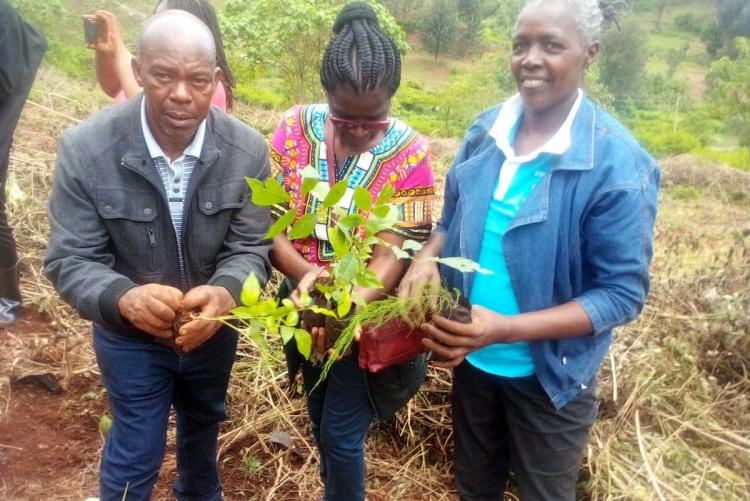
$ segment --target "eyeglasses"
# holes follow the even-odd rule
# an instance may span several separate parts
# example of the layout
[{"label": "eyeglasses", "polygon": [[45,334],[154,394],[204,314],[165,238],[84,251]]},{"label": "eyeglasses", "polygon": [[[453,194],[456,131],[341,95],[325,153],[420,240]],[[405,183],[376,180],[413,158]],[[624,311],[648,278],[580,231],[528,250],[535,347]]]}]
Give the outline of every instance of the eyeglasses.
[{"label": "eyeglasses", "polygon": [[387,130],[390,124],[390,120],[350,120],[337,117],[329,113],[329,118],[334,126],[338,128],[352,130],[357,128],[361,128],[370,131]]}]

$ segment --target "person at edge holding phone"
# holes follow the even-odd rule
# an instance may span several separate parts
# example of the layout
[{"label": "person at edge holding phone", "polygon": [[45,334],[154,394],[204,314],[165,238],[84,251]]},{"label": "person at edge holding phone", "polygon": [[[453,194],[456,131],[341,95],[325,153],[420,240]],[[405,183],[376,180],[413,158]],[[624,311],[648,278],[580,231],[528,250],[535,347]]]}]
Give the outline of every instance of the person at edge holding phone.
[{"label": "person at edge holding phone", "polygon": [[[439,224],[400,284],[400,295],[418,295],[424,286],[443,280],[448,288],[457,288],[473,304],[471,324],[463,324],[438,316],[432,324],[421,325],[430,336],[422,342],[442,367],[453,367],[454,476],[462,501],[501,500],[509,471],[514,471],[521,500],[574,500],[576,482],[590,427],[596,418],[596,372],[612,340],[612,329],[637,317],[647,296],[659,176],[658,165],[621,124],[590,101],[581,89],[584,72],[598,54],[603,22],[612,12],[610,1],[584,0],[527,0],[515,24],[509,65],[519,92],[501,105],[481,114],[468,132],[446,179],[444,210]],[[468,258],[495,272],[491,275],[467,274],[418,259],[435,256]]]},{"label": "person at edge holding phone", "polygon": [[[95,40],[87,42],[87,46],[95,51],[95,60],[97,79],[104,92],[114,99],[117,104],[141,92],[141,87],[136,80],[131,67],[132,55],[123,42],[119,23],[114,14],[105,10],[97,10],[92,14],[83,17],[96,22],[96,33]],[[234,78],[226,57],[221,33],[214,8],[208,0],[159,0],[154,9],[154,15],[170,9],[184,10],[195,16],[208,26],[211,31],[216,44],[217,65],[221,71],[218,82],[210,103],[225,112],[232,109]]]}]

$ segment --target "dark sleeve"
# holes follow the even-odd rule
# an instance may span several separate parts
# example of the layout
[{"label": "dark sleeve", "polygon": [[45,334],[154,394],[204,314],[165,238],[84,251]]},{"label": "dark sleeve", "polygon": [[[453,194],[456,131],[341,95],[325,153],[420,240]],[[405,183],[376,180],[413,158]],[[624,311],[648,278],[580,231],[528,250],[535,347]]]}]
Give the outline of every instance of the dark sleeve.
[{"label": "dark sleeve", "polygon": [[46,39],[43,34],[24,21],[13,8],[7,0],[0,0],[0,102],[3,102],[17,92],[17,87],[22,79],[27,79],[31,75],[35,74],[47,47]]},{"label": "dark sleeve", "polygon": [[[251,199],[242,207],[235,210],[221,250],[217,258],[216,269],[208,284],[226,287],[240,305],[240,294],[243,282],[250,273],[254,273],[262,285],[266,282],[270,273],[269,253],[271,248],[271,241],[264,239],[270,225],[269,208],[256,206]],[[252,138],[253,150],[257,152],[254,156],[248,159],[248,177],[264,180],[270,176],[269,151],[266,143],[260,135],[256,134]]]},{"label": "dark sleeve", "polygon": [[114,325],[124,324],[117,307],[120,297],[135,285],[131,280],[112,269],[115,259],[110,250],[108,233],[97,211],[90,187],[81,162],[81,156],[76,150],[74,143],[63,135],[57,157],[53,188],[48,207],[50,234],[43,270],[62,298],[79,312],[81,316],[99,323]]}]

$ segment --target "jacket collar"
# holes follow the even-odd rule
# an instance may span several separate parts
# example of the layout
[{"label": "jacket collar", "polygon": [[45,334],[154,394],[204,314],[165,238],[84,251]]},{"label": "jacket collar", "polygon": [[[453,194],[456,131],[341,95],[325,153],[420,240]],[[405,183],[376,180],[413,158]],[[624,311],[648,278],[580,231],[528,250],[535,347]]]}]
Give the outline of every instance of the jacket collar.
[{"label": "jacket collar", "polygon": [[[499,107],[478,117],[478,121],[467,136],[467,141],[473,145],[473,152],[469,158],[455,166],[455,172],[463,215],[462,221],[461,246],[468,258],[478,261],[481,239],[468,234],[476,233],[478,226],[480,236],[499,174],[500,169],[506,158],[489,132],[498,115]],[[567,150],[552,166],[549,174],[543,178],[518,211],[506,230],[506,233],[517,227],[545,221],[548,215],[550,180],[556,171],[585,171],[593,168],[593,156],[595,125],[595,107],[588,99],[584,98],[572,125],[571,136],[571,145]],[[465,286],[470,287],[472,278],[468,277]]]},{"label": "jacket collar", "polygon": [[[129,100],[124,106],[129,107],[128,113],[130,117],[130,131],[128,148],[121,160],[121,165],[133,170],[149,180],[157,187],[162,183],[157,171],[153,166],[153,162],[144,136],[140,112],[143,99],[142,93],[139,97]],[[215,144],[213,132],[216,124],[215,115],[217,111],[212,107],[205,121],[206,126],[204,142],[196,169],[205,170],[199,166],[207,167],[214,163],[221,155]]]}]

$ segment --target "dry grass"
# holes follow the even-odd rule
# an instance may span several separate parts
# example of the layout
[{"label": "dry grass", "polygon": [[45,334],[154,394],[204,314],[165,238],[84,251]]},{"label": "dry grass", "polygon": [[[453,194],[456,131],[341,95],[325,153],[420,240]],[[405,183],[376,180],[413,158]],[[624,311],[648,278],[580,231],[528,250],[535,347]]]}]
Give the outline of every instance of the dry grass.
[{"label": "dry grass", "polygon": [[[746,499],[750,491],[750,381],[748,373],[750,348],[750,224],[746,202],[750,192],[750,175],[716,166],[696,166],[690,157],[665,162],[665,188],[658,223],[652,294],[640,320],[616,332],[615,343],[600,375],[600,418],[593,430],[581,482],[582,499]],[[39,78],[31,99],[40,106],[27,106],[11,159],[11,174],[24,196],[10,205],[24,263],[23,288],[26,301],[50,316],[54,333],[9,338],[0,359],[0,374],[9,375],[41,367],[59,374],[66,385],[76,378],[96,379],[97,371],[89,341],[89,326],[60,301],[40,272],[48,231],[45,212],[58,132],[86,116],[106,100],[46,69]],[[322,493],[304,402],[297,387],[288,388],[280,355],[262,361],[258,350],[246,342],[241,344],[230,391],[230,418],[222,436],[220,461],[253,487],[227,491],[227,499],[314,499]],[[368,486],[373,500],[453,500],[450,460],[449,372],[432,369],[427,385],[392,424],[375,426],[368,441]],[[297,451],[276,451],[269,441],[270,432],[279,430],[290,433]],[[90,473],[57,486],[59,493],[91,492]],[[433,152],[444,170],[456,141],[437,142]],[[0,387],[0,414],[13,394]],[[271,114],[261,112],[265,130],[276,120]],[[174,457],[167,458],[166,471],[174,469]],[[241,109],[241,116],[254,116],[251,110]]]}]

